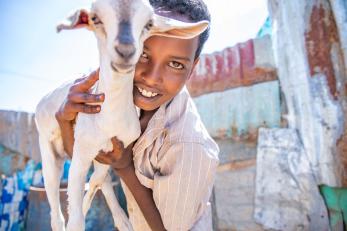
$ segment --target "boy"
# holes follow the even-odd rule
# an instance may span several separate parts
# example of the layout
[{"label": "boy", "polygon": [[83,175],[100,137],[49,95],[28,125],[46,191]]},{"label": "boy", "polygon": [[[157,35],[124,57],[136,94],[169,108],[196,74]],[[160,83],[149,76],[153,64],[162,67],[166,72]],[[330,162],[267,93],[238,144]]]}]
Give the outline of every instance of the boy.
[{"label": "boy", "polygon": [[[134,143],[125,148],[116,137],[112,139],[114,150],[109,153],[100,153],[95,159],[102,163],[110,164],[122,181],[122,185],[126,196],[129,216],[135,231],[156,230],[212,230],[211,211],[209,200],[218,163],[218,146],[208,134],[184,85],[198,62],[202,47],[208,37],[209,30],[195,38],[186,40],[157,36],[150,37],[144,44],[144,51],[136,67],[133,92],[135,105],[141,109],[140,115],[141,135]],[[72,125],[78,112],[91,113],[98,113],[101,107],[84,104],[103,101],[104,96],[88,94],[88,89],[98,80],[98,73],[94,72],[89,76],[75,83],[74,87],[69,91],[69,96],[56,114],[62,132],[64,147],[68,154],[72,155],[73,139],[73,132]],[[205,4],[200,0],[150,0],[156,13],[182,21],[193,22],[204,20],[210,21],[209,13]]]}]

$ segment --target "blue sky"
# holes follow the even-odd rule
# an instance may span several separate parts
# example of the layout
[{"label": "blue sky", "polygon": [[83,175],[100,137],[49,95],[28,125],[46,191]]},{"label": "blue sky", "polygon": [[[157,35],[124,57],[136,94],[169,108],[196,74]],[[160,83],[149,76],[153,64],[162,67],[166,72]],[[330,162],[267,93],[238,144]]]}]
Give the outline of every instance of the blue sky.
[{"label": "blue sky", "polygon": [[[82,6],[88,6],[91,0],[0,0],[0,109],[28,111],[33,112],[38,101],[46,94],[67,80],[79,77],[98,66],[98,59],[95,39],[92,33],[85,30],[67,31],[57,34],[55,30],[57,23],[65,18],[72,10]],[[203,53],[209,53],[219,50],[254,37],[264,22],[268,14],[267,9],[267,0],[205,0],[210,10],[212,16],[211,35],[209,40],[206,44]]]}]

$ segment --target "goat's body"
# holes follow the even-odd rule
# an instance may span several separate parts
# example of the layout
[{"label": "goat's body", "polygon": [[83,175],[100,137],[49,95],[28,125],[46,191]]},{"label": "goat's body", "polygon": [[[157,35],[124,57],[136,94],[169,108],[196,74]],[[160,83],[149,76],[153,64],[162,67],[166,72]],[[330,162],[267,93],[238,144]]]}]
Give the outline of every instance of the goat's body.
[{"label": "goat's body", "polygon": [[[115,83],[116,89],[113,89],[112,93],[107,94],[100,113],[91,115],[80,113],[76,119],[75,134],[75,138],[72,161],[70,169],[68,182],[74,182],[68,187],[69,209],[69,221],[68,230],[84,230],[84,217],[90,206],[92,198],[99,187],[101,188],[108,203],[116,225],[121,230],[131,230],[131,226],[123,210],[121,209],[112,189],[110,177],[108,173],[109,166],[94,162],[94,172],[89,183],[90,186],[83,202],[83,210],[82,207],[82,201],[86,176],[90,166],[96,155],[102,150],[106,152],[112,150],[111,138],[115,136],[127,146],[139,136],[140,132],[140,128],[136,110],[133,104],[132,89],[132,84],[126,83],[127,77],[122,76],[121,82]],[[38,105],[36,111],[36,122],[39,133],[39,139],[42,156],[43,166],[43,173],[48,198],[51,208],[51,221],[53,230],[65,230],[64,223],[59,201],[59,184],[62,172],[63,164],[66,155],[64,149],[60,129],[55,117],[55,113],[66,98],[69,90],[73,83],[72,82],[63,85],[43,98]]]}]

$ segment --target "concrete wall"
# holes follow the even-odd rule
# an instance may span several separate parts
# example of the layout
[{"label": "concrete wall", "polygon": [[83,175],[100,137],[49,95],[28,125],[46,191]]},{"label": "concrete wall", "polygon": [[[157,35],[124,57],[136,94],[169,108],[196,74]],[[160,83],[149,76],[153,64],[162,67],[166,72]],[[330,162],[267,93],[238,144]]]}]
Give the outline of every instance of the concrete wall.
[{"label": "concrete wall", "polygon": [[0,110],[0,143],[9,149],[32,159],[36,161],[40,161],[40,154],[38,144],[38,136],[34,120],[34,116],[32,113],[11,111]]}]

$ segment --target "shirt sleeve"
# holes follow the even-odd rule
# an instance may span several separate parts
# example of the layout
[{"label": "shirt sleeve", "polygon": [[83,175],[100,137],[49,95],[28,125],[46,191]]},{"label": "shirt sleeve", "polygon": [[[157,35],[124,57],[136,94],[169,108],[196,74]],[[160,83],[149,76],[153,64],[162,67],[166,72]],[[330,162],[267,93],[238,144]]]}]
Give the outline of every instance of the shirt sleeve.
[{"label": "shirt sleeve", "polygon": [[194,224],[203,213],[208,203],[213,186],[214,178],[218,163],[218,159],[217,155],[199,143],[174,143],[163,155],[159,162],[159,171],[154,175],[153,194],[154,200],[163,220],[164,225],[167,230],[188,230],[192,228]]}]

